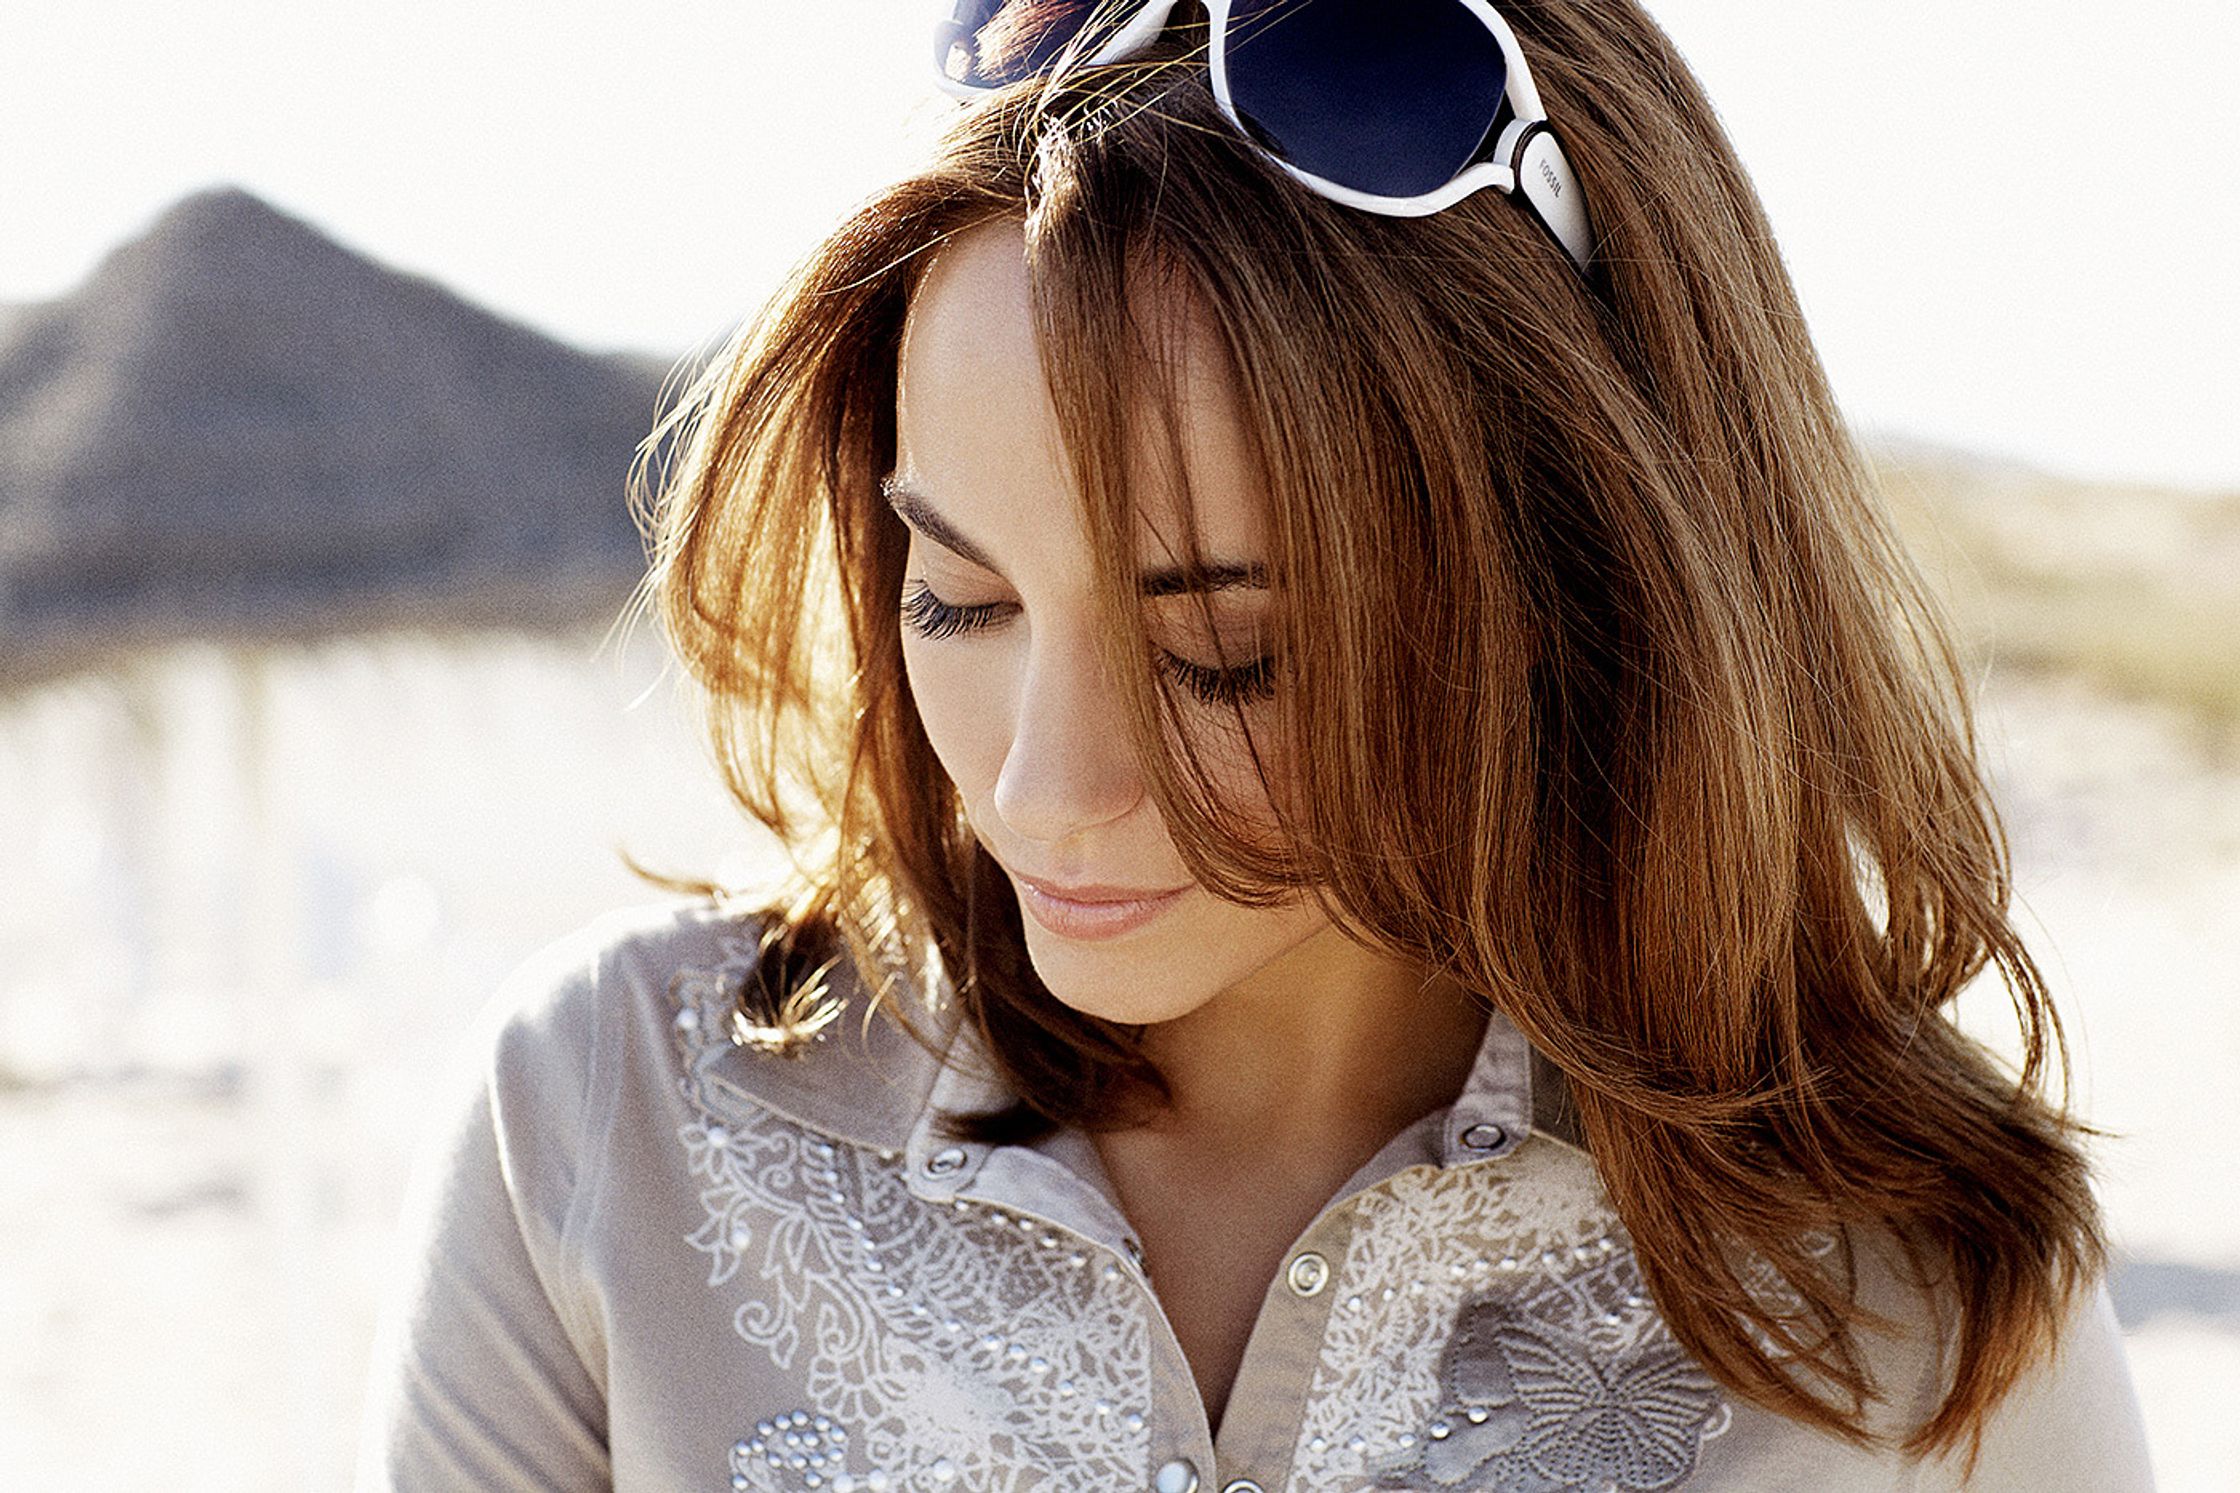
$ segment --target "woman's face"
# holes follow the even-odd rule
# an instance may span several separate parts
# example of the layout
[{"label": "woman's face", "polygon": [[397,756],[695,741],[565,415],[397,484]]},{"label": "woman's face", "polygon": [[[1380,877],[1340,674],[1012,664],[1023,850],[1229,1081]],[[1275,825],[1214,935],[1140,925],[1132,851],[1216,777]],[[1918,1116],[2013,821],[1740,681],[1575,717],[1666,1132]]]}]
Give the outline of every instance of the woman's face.
[{"label": "woman's face", "polygon": [[[1099,666],[1088,544],[1033,335],[1022,225],[999,221],[962,234],[943,248],[912,299],[899,364],[897,463],[888,496],[911,533],[902,597],[902,645],[909,685],[932,747],[960,795],[979,842],[1010,875],[1036,971],[1059,1000],[1082,1012],[1122,1023],[1154,1023],[1187,1014],[1331,926],[1311,897],[1266,910],[1221,901],[1194,884],[1172,842],[1134,756],[1116,688]],[[1264,567],[1263,480],[1244,441],[1233,385],[1206,330],[1192,322],[1180,417],[1203,554],[1210,569],[1234,562],[1240,579],[1211,591],[1212,634],[1193,595],[1169,594],[1150,601],[1152,637],[1177,677],[1198,745],[1226,799],[1257,824],[1272,824],[1272,809],[1227,705],[1201,696],[1240,693],[1264,744],[1269,679],[1251,668],[1273,598],[1253,570]],[[1137,566],[1147,574],[1173,563],[1160,539],[1177,506],[1171,493],[1145,493]],[[1098,909],[1050,901],[1030,880],[1124,898],[1139,905]]]}]

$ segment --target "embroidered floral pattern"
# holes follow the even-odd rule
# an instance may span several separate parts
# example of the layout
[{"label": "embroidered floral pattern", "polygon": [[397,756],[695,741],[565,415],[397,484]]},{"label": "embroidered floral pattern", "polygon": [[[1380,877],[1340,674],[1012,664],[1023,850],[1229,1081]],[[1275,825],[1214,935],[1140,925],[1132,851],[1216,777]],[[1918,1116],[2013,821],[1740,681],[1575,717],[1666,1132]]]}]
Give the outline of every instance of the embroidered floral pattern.
[{"label": "embroidered floral pattern", "polygon": [[1408,1169],[1363,1197],[1302,1424],[1296,1460],[1301,1493],[1352,1493],[1363,1486],[1437,1493],[1598,1493],[1673,1488],[1692,1470],[1700,1443],[1725,1431],[1732,1415],[1708,1377],[1675,1343],[1641,1287],[1632,1256],[1589,1162],[1557,1147],[1527,1143],[1496,1166]]},{"label": "embroidered floral pattern", "polygon": [[[672,983],[684,1090],[699,1112],[678,1129],[687,1166],[701,1180],[705,1220],[688,1242],[709,1257],[709,1287],[731,1289],[733,1330],[782,1369],[798,1369],[805,1405],[770,1417],[732,1449],[731,1487],[777,1493],[809,1488],[970,1489],[977,1493],[1136,1485],[1149,1455],[1150,1327],[1137,1290],[1115,1267],[1033,1219],[971,1204],[933,1205],[909,1192],[895,1158],[836,1143],[765,1111],[710,1107],[694,1075],[709,1041],[721,1042],[729,998],[755,954],[747,939],[725,939],[727,958],[718,968],[682,970]],[[819,1442],[786,1446],[786,1434]]]},{"label": "embroidered floral pattern", "polygon": [[[1091,1245],[1034,1217],[973,1202],[935,1203],[909,1189],[898,1156],[835,1141],[748,1102],[715,1075],[728,1063],[727,1013],[757,954],[751,936],[717,932],[722,957],[671,979],[680,1088],[692,1111],[676,1132],[706,1215],[686,1241],[708,1259],[707,1286],[724,1300],[735,1335],[792,1379],[785,1404],[752,1408],[721,1472],[739,1493],[1039,1493],[1141,1486],[1151,1460],[1152,1320],[1140,1286]],[[1657,1316],[1591,1161],[1564,1147],[1528,1142],[1494,1165],[1407,1168],[1354,1198],[1345,1256],[1327,1285],[1329,1315],[1304,1402],[1287,1493],[1650,1493],[1685,1483],[1705,1442],[1729,1429],[1730,1407]]]}]

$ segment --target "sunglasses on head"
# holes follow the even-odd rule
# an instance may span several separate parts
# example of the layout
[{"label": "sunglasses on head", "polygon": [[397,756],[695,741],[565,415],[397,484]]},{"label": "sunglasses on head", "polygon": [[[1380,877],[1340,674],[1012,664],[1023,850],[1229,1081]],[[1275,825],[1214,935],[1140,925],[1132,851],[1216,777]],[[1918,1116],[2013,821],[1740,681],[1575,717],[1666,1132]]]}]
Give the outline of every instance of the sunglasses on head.
[{"label": "sunglasses on head", "polygon": [[[1205,0],[1210,26],[1210,74],[1218,105],[1246,139],[1290,176],[1325,197],[1359,209],[1404,217],[1434,213],[1485,187],[1495,188],[1526,207],[1584,273],[1592,256],[1584,194],[1549,124],[1515,35],[1485,0]],[[1055,69],[1118,62],[1146,51],[1168,21],[1177,0],[940,0],[933,58],[939,87],[964,100]]]}]

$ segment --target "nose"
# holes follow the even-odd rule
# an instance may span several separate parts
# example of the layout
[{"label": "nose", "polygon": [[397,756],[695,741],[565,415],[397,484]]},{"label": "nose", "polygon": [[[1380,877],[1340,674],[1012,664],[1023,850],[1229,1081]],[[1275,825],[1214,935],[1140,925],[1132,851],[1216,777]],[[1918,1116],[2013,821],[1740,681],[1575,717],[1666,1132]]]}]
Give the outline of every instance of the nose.
[{"label": "nose", "polygon": [[1028,648],[1013,703],[1010,742],[992,794],[993,806],[1012,832],[1024,839],[1055,845],[1126,817],[1144,797],[1144,787],[1115,685],[1101,670],[1092,639],[1065,640],[1053,636]]}]

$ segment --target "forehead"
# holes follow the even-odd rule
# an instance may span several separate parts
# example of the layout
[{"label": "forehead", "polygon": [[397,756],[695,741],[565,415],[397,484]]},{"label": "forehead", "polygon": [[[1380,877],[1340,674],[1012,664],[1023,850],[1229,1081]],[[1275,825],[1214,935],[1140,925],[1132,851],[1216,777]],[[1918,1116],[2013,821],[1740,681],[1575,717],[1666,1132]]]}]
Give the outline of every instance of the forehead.
[{"label": "forehead", "polygon": [[[1074,505],[1075,479],[1045,375],[1034,321],[1023,224],[1002,220],[970,229],[944,243],[911,297],[897,367],[897,472],[961,521],[965,513],[1002,520]],[[1174,453],[1159,409],[1139,407],[1128,420],[1131,492],[1152,541],[1172,533],[1183,497],[1172,464],[1184,462],[1201,540],[1224,553],[1261,553],[1264,536],[1264,485],[1245,430],[1241,397],[1222,342],[1198,298],[1169,276],[1138,275],[1130,286],[1130,311],[1144,328],[1151,356],[1161,359],[1173,390]]]}]

